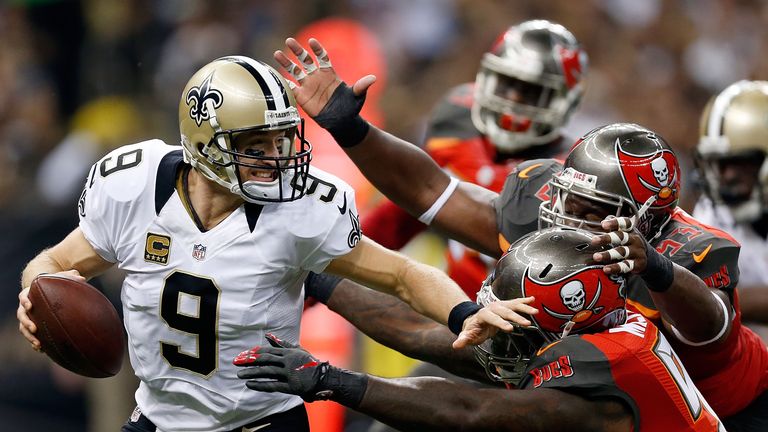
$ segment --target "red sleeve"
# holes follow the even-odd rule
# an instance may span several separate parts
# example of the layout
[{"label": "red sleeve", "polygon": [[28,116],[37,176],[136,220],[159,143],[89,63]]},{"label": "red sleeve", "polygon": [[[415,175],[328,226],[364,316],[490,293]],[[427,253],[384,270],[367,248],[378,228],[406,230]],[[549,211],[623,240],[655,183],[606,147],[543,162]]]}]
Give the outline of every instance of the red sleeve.
[{"label": "red sleeve", "polygon": [[491,158],[495,151],[479,136],[466,139],[462,139],[451,137],[433,137],[427,140],[425,147],[430,156],[441,166],[449,170],[461,180],[480,185],[496,192],[501,191],[507,174],[512,170],[512,165],[504,164],[495,164]]},{"label": "red sleeve", "polygon": [[413,238],[424,230],[427,226],[390,201],[386,200],[372,210],[361,216],[362,231],[365,235],[380,244],[389,249],[398,250],[404,246]]}]

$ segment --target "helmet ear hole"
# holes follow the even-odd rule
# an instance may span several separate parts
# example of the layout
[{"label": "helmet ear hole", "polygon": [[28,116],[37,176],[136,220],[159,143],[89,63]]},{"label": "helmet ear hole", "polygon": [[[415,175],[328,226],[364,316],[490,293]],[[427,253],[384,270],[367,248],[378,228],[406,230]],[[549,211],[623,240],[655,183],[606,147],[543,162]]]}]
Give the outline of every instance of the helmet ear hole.
[{"label": "helmet ear hole", "polygon": [[553,265],[552,263],[548,263],[546,267],[540,272],[539,277],[540,278],[545,278],[549,272],[553,267]]}]

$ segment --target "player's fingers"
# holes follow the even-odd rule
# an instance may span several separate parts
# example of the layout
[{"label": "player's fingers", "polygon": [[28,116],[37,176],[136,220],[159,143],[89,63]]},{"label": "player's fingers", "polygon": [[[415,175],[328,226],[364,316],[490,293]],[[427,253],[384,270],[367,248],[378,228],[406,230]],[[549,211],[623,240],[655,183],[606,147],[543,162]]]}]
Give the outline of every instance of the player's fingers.
[{"label": "player's fingers", "polygon": [[[492,310],[487,308],[482,309],[469,319],[475,318],[474,325],[480,328],[496,328],[508,332],[512,331],[514,328],[510,322],[513,322],[522,325],[530,325],[530,321],[529,321],[510,309],[496,307]],[[481,339],[478,343],[483,341]]]},{"label": "player's fingers", "polygon": [[352,88],[355,95],[358,96],[364,93],[375,83],[376,79],[376,75],[366,75],[358,80],[353,86]]},{"label": "player's fingers", "polygon": [[28,297],[29,293],[29,289],[28,287],[24,289],[18,294],[19,301],[21,306],[23,306],[26,311],[31,310],[32,306],[32,304]]},{"label": "player's fingers", "polygon": [[37,351],[41,351],[41,346],[40,342],[24,325],[20,323],[19,326],[19,331],[27,341],[31,344],[33,349]]},{"label": "player's fingers", "polygon": [[[289,67],[291,63],[290,59],[286,56],[284,52],[280,50],[278,50],[273,53],[273,57],[278,64],[287,72]],[[298,86],[292,79],[287,79],[289,86],[292,90]]]},{"label": "player's fingers", "polygon": [[36,324],[28,317],[27,311],[24,307],[20,306],[17,310],[17,318],[21,325],[27,329],[30,333],[36,333],[37,329]]},{"label": "player's fingers", "polygon": [[635,267],[635,260],[633,259],[628,259],[617,263],[617,264],[621,273],[630,273]]},{"label": "player's fingers", "polygon": [[626,246],[621,246],[614,248],[607,251],[608,256],[612,260],[622,260],[628,258],[630,255],[630,248]]},{"label": "player's fingers", "polygon": [[331,62],[329,58],[328,54],[322,45],[314,38],[309,38],[309,45],[315,55],[317,59],[318,65],[321,68],[331,68],[332,66]]},{"label": "player's fingers", "polygon": [[288,59],[289,65],[283,67],[295,80],[300,81],[306,78],[306,74],[303,69],[294,63]]},{"label": "player's fingers", "polygon": [[259,366],[257,367],[249,367],[238,371],[237,374],[238,378],[245,379],[255,379],[255,378],[276,380],[285,381],[286,379],[284,368],[275,366]]},{"label": "player's fingers", "polygon": [[626,245],[630,240],[630,234],[625,231],[613,231],[607,234],[609,238],[611,246],[615,246]]},{"label": "player's fingers", "polygon": [[493,311],[503,317],[506,311],[510,311],[529,314],[537,314],[539,310],[529,304],[535,299],[531,296],[529,297],[519,298],[511,300],[507,300],[494,302],[488,305],[491,309]]},{"label": "player's fingers", "polygon": [[302,47],[300,51],[297,55],[298,60],[305,70],[308,75],[318,69],[313,59],[307,50]]},{"label": "player's fingers", "polygon": [[69,278],[81,281],[85,281],[86,279],[85,277],[81,276],[78,270],[72,269],[70,270],[63,271],[55,273],[58,275],[64,276]]},{"label": "player's fingers", "polygon": [[272,348],[259,346],[246,351],[241,352],[233,361],[233,364],[240,366],[269,365],[283,365],[284,363],[281,355],[271,352]]},{"label": "player's fingers", "polygon": [[288,387],[286,383],[275,381],[264,381],[250,380],[246,382],[246,386],[251,390],[267,392],[275,392],[288,393]]},{"label": "player's fingers", "polygon": [[622,231],[631,231],[634,229],[635,221],[633,218],[625,217],[617,217],[616,221],[618,225],[618,229]]}]

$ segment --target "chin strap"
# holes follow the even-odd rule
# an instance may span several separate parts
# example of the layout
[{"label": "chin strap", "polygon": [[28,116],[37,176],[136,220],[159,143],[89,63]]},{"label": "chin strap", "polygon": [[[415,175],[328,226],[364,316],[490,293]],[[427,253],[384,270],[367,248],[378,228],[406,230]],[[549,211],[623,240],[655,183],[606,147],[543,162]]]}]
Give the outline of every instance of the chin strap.
[{"label": "chin strap", "polygon": [[576,323],[574,321],[570,320],[565,324],[565,326],[562,333],[561,338],[564,338],[569,335]]}]

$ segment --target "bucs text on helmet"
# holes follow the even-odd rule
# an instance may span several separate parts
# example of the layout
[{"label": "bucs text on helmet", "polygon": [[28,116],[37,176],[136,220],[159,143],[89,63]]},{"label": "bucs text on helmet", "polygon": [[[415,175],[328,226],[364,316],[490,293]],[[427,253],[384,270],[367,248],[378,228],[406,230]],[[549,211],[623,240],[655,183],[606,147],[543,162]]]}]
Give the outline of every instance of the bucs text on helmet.
[{"label": "bucs text on helmet", "polygon": [[596,333],[624,324],[626,317],[625,301],[626,293],[624,276],[604,274],[603,265],[593,261],[593,253],[606,250],[608,246],[591,246],[592,233],[584,230],[555,227],[534,232],[523,237],[512,245],[498,262],[478,293],[477,302],[483,306],[498,300],[508,300],[532,296],[536,299],[530,304],[539,310],[538,315],[525,315],[533,324],[528,327],[516,326],[512,333],[498,332],[494,337],[475,347],[475,356],[491,379],[516,385],[525,374],[529,362],[540,348],[571,334]]},{"label": "bucs text on helmet", "polygon": [[475,82],[474,101],[471,112],[473,123],[500,151],[510,153],[536,145],[547,144],[558,138],[560,129],[566,122],[580,101],[584,86],[583,79],[587,71],[588,59],[573,35],[562,26],[545,20],[531,20],[511,27],[502,34],[489,52],[484,54]]},{"label": "bucs text on helmet", "polygon": [[[204,176],[249,202],[264,203],[292,201],[303,196],[311,155],[311,145],[303,137],[303,120],[299,114],[293,93],[286,80],[268,65],[244,56],[231,56],[217,59],[198,70],[184,87],[179,106],[179,122],[184,158]],[[271,131],[285,131],[274,140],[279,154],[275,156],[238,152],[235,143],[239,137]],[[241,178],[239,167],[272,172],[270,181],[254,181]]]},{"label": "bucs text on helmet", "polygon": [[[597,232],[603,232],[600,223],[605,216],[626,216],[635,221],[633,225],[649,240],[656,238],[669,220],[678,203],[681,182],[679,164],[676,156],[666,141],[656,133],[639,125],[626,123],[615,123],[595,129],[580,139],[574,146],[567,157],[562,171],[553,175],[550,185],[552,191],[550,200],[541,204],[539,214],[540,226],[568,226],[579,227]],[[597,218],[590,219],[569,209],[569,205],[579,201],[586,202],[604,214]]]},{"label": "bucs text on helmet", "polygon": [[[696,162],[703,179],[705,193],[717,204],[728,205],[736,221],[742,222],[755,221],[766,211],[768,188],[768,162],[766,158],[768,151],[768,81],[744,81],[735,82],[717,95],[711,98],[702,115],[700,125],[700,137],[696,150]],[[731,183],[739,179],[724,179],[721,174],[721,164],[734,163],[736,168],[749,164],[754,165],[757,172],[757,180],[750,190]]]}]

